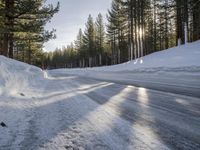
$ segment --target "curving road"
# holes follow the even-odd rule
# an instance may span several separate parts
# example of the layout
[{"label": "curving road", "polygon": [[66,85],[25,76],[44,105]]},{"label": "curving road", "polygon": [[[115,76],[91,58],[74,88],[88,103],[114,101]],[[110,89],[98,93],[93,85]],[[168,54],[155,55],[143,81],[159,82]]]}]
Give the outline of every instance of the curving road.
[{"label": "curving road", "polygon": [[[15,104],[20,105],[20,109],[15,108],[9,113],[24,114],[14,120],[17,122],[16,126],[10,127],[8,129],[11,137],[9,141],[5,141],[0,147],[3,150],[11,149],[30,150],[57,150],[55,149],[63,150],[70,149],[74,150],[78,149],[95,150],[118,150],[147,149],[154,150],[167,149],[196,150],[200,149],[200,110],[199,87],[197,82],[193,81],[185,80],[184,83],[191,83],[182,85],[179,78],[175,83],[170,82],[161,84],[157,79],[157,85],[152,78],[145,78],[152,84],[146,85],[145,79],[140,82],[136,75],[134,81],[128,82],[128,77],[131,73],[123,78],[123,74],[117,75],[98,75],[93,78],[69,75],[53,72],[49,72],[49,77],[37,86],[32,88],[35,90],[36,96],[29,99],[17,99],[6,104],[0,103],[0,106],[8,107]],[[137,86],[133,86],[137,80]],[[0,134],[0,140],[4,138]],[[154,86],[149,89],[149,85]],[[187,89],[190,85],[192,89]],[[195,96],[191,97],[192,93]],[[178,86],[171,86],[175,84]]]}]

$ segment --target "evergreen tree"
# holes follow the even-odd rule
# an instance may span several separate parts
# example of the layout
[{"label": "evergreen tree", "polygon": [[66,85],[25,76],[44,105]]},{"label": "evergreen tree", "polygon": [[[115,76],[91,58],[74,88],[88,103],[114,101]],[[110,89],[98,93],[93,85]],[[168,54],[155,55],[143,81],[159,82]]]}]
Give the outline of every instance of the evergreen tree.
[{"label": "evergreen tree", "polygon": [[90,66],[91,68],[94,63],[94,58],[96,54],[95,41],[95,28],[92,16],[90,15],[89,14],[88,20],[86,24],[86,28],[84,34],[83,40],[84,44],[84,49],[86,50],[86,54],[89,61],[88,64],[89,64],[89,68]]},{"label": "evergreen tree", "polygon": [[187,0],[189,4],[188,3],[189,7],[188,5],[189,8],[190,20],[192,20],[191,23],[191,28],[192,32],[191,30],[192,34],[191,32],[192,38],[191,36],[192,41],[195,41],[200,39],[200,1],[198,0]]},{"label": "evergreen tree", "polygon": [[[103,18],[101,14],[99,14],[94,25],[92,16],[90,14],[86,24],[86,28],[84,34],[80,30],[75,43],[75,49],[72,50],[73,45],[59,51],[62,51],[59,55],[60,60],[67,60],[67,67],[77,67],[75,66],[83,67],[107,64],[115,64],[127,61],[128,60],[136,59],[153,52],[169,48],[177,45],[182,44],[200,39],[200,0],[124,0],[113,0],[112,3],[111,8],[108,12],[107,17],[108,23],[106,26],[106,31],[104,31]],[[62,56],[63,50],[66,54]],[[55,54],[49,53],[50,56]],[[45,57],[49,60],[50,57]]]},{"label": "evergreen tree", "polygon": [[78,32],[77,38],[75,42],[75,47],[77,51],[78,55],[79,63],[79,67],[84,67],[85,65],[84,61],[85,63],[84,57],[85,57],[84,53],[83,44],[83,34],[82,29],[79,29],[79,34]]},{"label": "evergreen tree", "polygon": [[[0,18],[3,18],[4,25],[1,27],[0,34],[3,35],[3,43],[2,50],[4,55],[13,58],[13,51],[16,44],[17,43],[21,41],[25,41],[27,45],[31,48],[31,43],[37,43],[41,45],[40,47],[42,47],[43,42],[47,41],[48,40],[54,36],[53,31],[54,33],[54,30],[49,32],[44,30],[44,26],[53,16],[58,10],[59,6],[59,3],[55,8],[51,5],[45,6],[45,0],[21,0],[19,1],[15,0],[2,0],[1,3],[2,4],[0,8]],[[29,48],[28,54],[29,52],[29,56],[31,59],[31,51]],[[31,61],[29,58],[29,63],[31,63]]]},{"label": "evergreen tree", "polygon": [[102,63],[102,56],[104,52],[105,44],[105,28],[103,22],[103,16],[100,14],[99,14],[96,20],[96,42],[97,52],[99,56],[99,64],[101,67]]},{"label": "evergreen tree", "polygon": [[[121,61],[121,53],[124,48],[125,32],[124,28],[126,24],[126,20],[124,14],[125,14],[125,10],[121,0],[113,0],[111,8],[112,9],[108,11],[108,16],[107,16],[109,24],[108,25],[108,34],[111,34],[111,36],[113,43],[113,51],[114,59],[116,59],[116,55],[118,60],[114,60],[114,63],[120,63]],[[126,53],[124,50],[124,54]]]}]

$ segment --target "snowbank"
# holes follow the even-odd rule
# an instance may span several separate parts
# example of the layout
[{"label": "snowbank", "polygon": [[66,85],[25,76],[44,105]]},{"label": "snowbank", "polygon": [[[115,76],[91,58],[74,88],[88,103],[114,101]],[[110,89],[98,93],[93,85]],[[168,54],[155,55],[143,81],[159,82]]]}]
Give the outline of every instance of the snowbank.
[{"label": "snowbank", "polygon": [[30,84],[34,84],[37,80],[41,80],[43,76],[43,74],[42,70],[34,66],[29,65],[18,61],[7,58],[3,56],[0,56],[0,95],[19,95],[30,89]]},{"label": "snowbank", "polygon": [[177,47],[172,48],[151,54],[139,59],[127,62],[122,64],[110,66],[102,67],[87,68],[81,69],[59,69],[55,71],[64,71],[73,74],[86,72],[91,71],[104,71],[108,72],[119,71],[136,71],[134,70],[140,71],[156,69],[157,68],[168,71],[168,68],[182,68],[184,72],[184,69],[188,69],[185,71],[188,71],[199,70],[200,64],[200,41],[196,41],[198,42],[188,43],[188,44]]}]

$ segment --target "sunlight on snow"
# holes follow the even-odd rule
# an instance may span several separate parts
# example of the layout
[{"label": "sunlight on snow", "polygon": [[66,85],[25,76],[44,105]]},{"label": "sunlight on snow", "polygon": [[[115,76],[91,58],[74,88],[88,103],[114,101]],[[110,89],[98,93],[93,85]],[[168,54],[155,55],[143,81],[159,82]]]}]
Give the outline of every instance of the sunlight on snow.
[{"label": "sunlight on snow", "polygon": [[[115,109],[116,110],[110,109],[110,105],[115,105],[122,103],[125,99],[122,97],[124,96],[130,92],[131,92],[131,90],[128,85],[125,89],[124,89],[118,94],[110,98],[105,104],[101,105],[99,105],[99,107],[93,111],[89,113],[86,117],[87,118],[89,118],[91,120],[97,120],[94,122],[99,122],[98,118],[99,119],[101,118],[104,120],[99,120],[103,122],[99,124],[98,130],[98,134],[100,134],[104,132],[110,128],[111,128],[113,122],[117,116],[118,115],[116,115],[119,110]],[[107,117],[104,117],[100,114],[106,111]]]},{"label": "sunlight on snow", "polygon": [[[70,99],[71,98],[80,94],[88,93],[107,86],[112,85],[112,83],[108,83],[102,82],[104,83],[95,84],[95,88],[94,85],[88,85],[82,86],[79,88],[78,88],[77,92],[67,92],[59,93],[59,96],[57,96],[57,94],[52,95],[48,100],[46,100],[42,98],[38,98],[37,100],[33,99],[28,101],[26,101],[22,99],[21,100],[9,101],[9,103],[4,101],[1,101],[0,104],[1,107],[8,107],[16,109],[24,109],[31,108],[40,107],[54,103],[61,101]],[[31,106],[30,103],[33,103]]]},{"label": "sunlight on snow", "polygon": [[134,65],[139,64],[143,64],[144,63],[144,59],[142,58],[138,58],[140,59],[137,59],[134,61]]},{"label": "sunlight on snow", "polygon": [[[126,137],[132,137],[133,141],[128,141],[131,142],[137,142],[133,139],[138,138],[145,138],[148,144],[157,149],[163,148],[163,143],[158,142],[159,137],[157,135],[152,129],[144,125],[141,125],[140,120],[135,119],[137,120],[133,124],[129,123],[130,124],[126,125],[127,122],[126,120],[120,118],[119,116],[122,112],[121,108],[123,104],[127,101],[127,95],[134,93],[136,89],[131,86],[126,86],[125,88],[116,95],[115,95],[108,100],[108,101],[91,112],[85,117],[80,121],[84,124],[87,124],[89,120],[90,121],[94,122],[96,124],[95,129],[96,127],[96,134],[101,135],[107,135],[108,133],[112,135],[113,133],[112,129],[119,128],[123,131]],[[148,95],[146,89],[142,88],[139,88],[138,95],[138,101],[140,101],[147,104],[148,102]],[[116,142],[118,140],[116,136],[115,138]],[[138,143],[134,143],[134,144],[138,145],[140,144]],[[83,133],[87,135],[87,132]],[[143,114],[144,113],[140,114],[142,116]],[[143,106],[142,109],[144,109]],[[106,138],[106,136],[103,137]],[[137,136],[140,135],[139,137]]]},{"label": "sunlight on snow", "polygon": [[142,63],[144,62],[142,58],[140,60],[140,64],[144,64]]},{"label": "sunlight on snow", "polygon": [[148,94],[146,89],[144,88],[138,88],[138,101],[143,102],[141,103],[147,104],[149,100]]},{"label": "sunlight on snow", "polygon": [[186,106],[190,104],[189,102],[183,99],[175,99],[176,102],[182,105]]}]

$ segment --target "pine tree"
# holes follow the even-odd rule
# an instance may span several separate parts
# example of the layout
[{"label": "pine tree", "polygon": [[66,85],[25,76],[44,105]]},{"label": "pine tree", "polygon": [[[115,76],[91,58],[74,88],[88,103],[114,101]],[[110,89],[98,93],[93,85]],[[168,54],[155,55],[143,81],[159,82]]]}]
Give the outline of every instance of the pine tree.
[{"label": "pine tree", "polygon": [[105,28],[103,22],[103,16],[100,14],[99,14],[96,20],[96,43],[97,51],[99,58],[99,64],[101,67],[102,63],[102,56],[104,52],[105,42]]},{"label": "pine tree", "polygon": [[2,6],[0,10],[1,12],[0,17],[4,17],[3,18],[4,25],[2,26],[1,33],[0,34],[3,35],[3,54],[12,58],[13,58],[13,56],[14,44],[20,41],[27,41],[27,45],[33,42],[41,43],[41,48],[43,43],[44,42],[53,37],[53,31],[48,32],[44,30],[44,26],[53,16],[58,10],[59,8],[59,3],[55,8],[51,5],[45,6],[44,4],[45,0],[22,0],[18,1],[14,0],[3,0],[2,2]]},{"label": "pine tree", "polygon": [[192,41],[195,41],[200,39],[200,1],[198,0],[190,0],[190,4],[189,9],[191,13],[191,18],[192,22],[191,24],[192,28],[191,26],[192,30]]},{"label": "pine tree", "polygon": [[[124,15],[125,11],[125,9],[121,0],[113,0],[111,8],[112,9],[108,11],[108,16],[107,16],[109,24],[108,25],[108,34],[111,34],[111,37],[113,41],[113,51],[114,59],[116,59],[116,54],[118,59],[113,61],[119,63],[121,62],[121,53],[124,48],[125,32],[124,28],[126,24],[126,19]],[[126,53],[125,51],[124,54]]]},{"label": "pine tree", "polygon": [[86,54],[89,61],[88,64],[89,64],[89,68],[90,66],[91,68],[94,63],[94,58],[96,54],[95,43],[95,29],[93,19],[91,15],[89,15],[88,20],[86,24],[86,28],[84,34],[83,40],[84,44],[84,49],[86,50]]},{"label": "pine tree", "polygon": [[75,47],[77,51],[78,55],[79,63],[79,67],[84,67],[85,65],[84,60],[85,62],[84,57],[84,53],[83,49],[84,51],[83,46],[83,34],[82,29],[79,29],[79,34],[78,32],[77,38],[75,42]]},{"label": "pine tree", "polygon": [[127,0],[122,2],[125,7],[125,11],[127,15],[127,20],[128,24],[127,22],[128,28],[127,26],[128,30],[128,39],[129,47],[128,45],[129,49],[129,60],[133,60],[134,53],[133,52],[135,48],[134,47],[134,8],[135,10],[134,5],[134,1],[136,0]]},{"label": "pine tree", "polygon": [[[58,59],[50,59],[52,57],[46,57],[48,62],[50,60],[51,64],[59,62],[62,67],[64,62],[60,60],[67,60],[67,67],[74,67],[79,66],[83,67],[90,66],[96,66],[98,58],[99,60],[98,65],[107,64],[115,64],[142,57],[147,54],[172,47],[179,43],[182,44],[200,39],[200,0],[123,0],[113,0],[112,3],[111,8],[108,12],[107,17],[108,22],[106,26],[106,30],[104,33],[103,18],[100,14],[95,21],[95,25],[90,14],[85,28],[84,36],[81,30],[80,30],[75,43],[75,51],[70,45],[64,49],[60,49],[59,55],[58,58],[58,52],[55,54]],[[18,42],[19,46],[23,47],[25,42]],[[54,52],[47,55],[54,56]],[[24,53],[19,48],[18,52]]]}]

